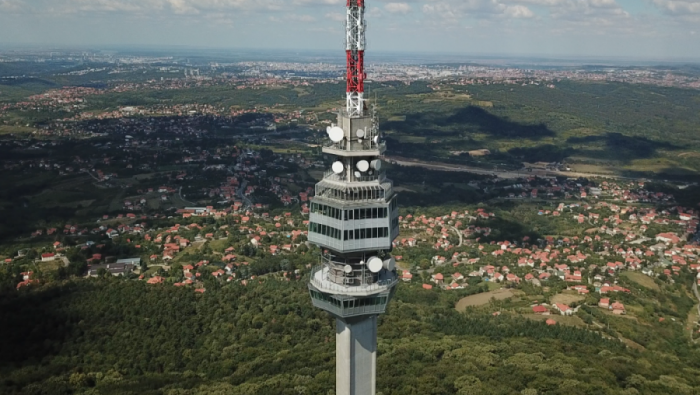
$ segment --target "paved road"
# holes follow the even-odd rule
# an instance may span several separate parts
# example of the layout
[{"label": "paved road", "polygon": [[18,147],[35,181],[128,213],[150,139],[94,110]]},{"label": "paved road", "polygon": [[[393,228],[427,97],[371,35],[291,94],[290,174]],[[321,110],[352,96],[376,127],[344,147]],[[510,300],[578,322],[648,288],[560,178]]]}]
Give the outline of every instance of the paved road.
[{"label": "paved road", "polygon": [[463,244],[463,237],[462,233],[455,227],[454,226],[450,227],[456,232],[459,237],[459,243],[458,247],[461,247]]},{"label": "paved road", "polygon": [[632,179],[630,178],[606,174],[551,171],[539,169],[534,169],[531,171],[522,170],[512,171],[500,171],[460,165],[450,164],[438,162],[429,162],[399,157],[387,157],[386,159],[402,166],[419,167],[435,170],[459,172],[467,172],[477,174],[495,176],[500,178],[513,179],[531,176],[550,177],[561,176],[570,178],[577,177],[591,178],[592,177],[614,179]]},{"label": "paved road", "polygon": [[252,207],[253,205],[252,201],[246,196],[245,197],[244,193],[248,184],[248,180],[244,180],[241,184],[241,187],[237,190],[236,195],[243,201],[245,205],[244,209],[246,210]]},{"label": "paved road", "polygon": [[[697,282],[694,282],[692,289],[695,296],[698,300],[700,303],[700,294],[698,291]],[[693,323],[689,323],[691,326],[690,334],[692,342],[696,344],[699,339],[695,340],[692,340],[692,337],[694,329]],[[698,311],[699,316],[700,314],[700,305],[699,303],[697,307]]]},{"label": "paved road", "polygon": [[183,198],[182,193],[182,187],[180,187],[179,190],[179,198],[185,203],[193,206],[195,204],[193,203],[188,201]]}]

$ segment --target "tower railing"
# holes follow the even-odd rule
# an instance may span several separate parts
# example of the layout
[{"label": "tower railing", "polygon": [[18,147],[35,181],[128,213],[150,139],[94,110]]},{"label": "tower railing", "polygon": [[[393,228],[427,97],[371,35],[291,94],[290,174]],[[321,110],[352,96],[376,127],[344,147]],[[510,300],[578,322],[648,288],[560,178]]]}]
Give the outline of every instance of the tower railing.
[{"label": "tower railing", "polygon": [[323,144],[323,147],[343,151],[356,151],[377,150],[383,153],[386,149],[386,142],[384,141],[378,143],[374,143],[371,139],[367,139],[362,141],[348,141],[344,140],[340,142],[334,142],[330,141]]},{"label": "tower railing", "polygon": [[328,170],[324,172],[323,179],[332,181],[345,182],[371,182],[376,181],[383,182],[386,178],[386,173],[383,171],[373,175],[363,175],[357,178],[353,173],[349,181],[345,176],[336,174],[332,170]]},{"label": "tower railing", "polygon": [[324,272],[329,267],[326,265],[318,265],[313,268],[311,272],[311,283],[320,290],[327,291],[338,292],[344,294],[352,294],[354,293],[362,295],[369,293],[386,291],[399,282],[398,276],[394,275],[391,279],[381,280],[378,281],[373,284],[365,284],[357,286],[347,286],[336,284],[328,278],[328,271]]}]

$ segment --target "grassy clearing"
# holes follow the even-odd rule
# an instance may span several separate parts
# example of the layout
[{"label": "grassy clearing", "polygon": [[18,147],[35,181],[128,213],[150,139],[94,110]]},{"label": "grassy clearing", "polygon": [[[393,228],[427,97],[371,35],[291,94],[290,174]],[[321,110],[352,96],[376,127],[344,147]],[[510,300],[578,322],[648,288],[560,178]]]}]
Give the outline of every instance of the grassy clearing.
[{"label": "grassy clearing", "polygon": [[161,199],[158,197],[156,198],[152,198],[147,200],[147,205],[150,209],[157,210],[160,208],[161,203]]},{"label": "grassy clearing", "polygon": [[550,298],[551,303],[556,304],[562,304],[569,305],[573,303],[581,301],[585,299],[585,297],[576,293],[570,293],[567,291],[556,295]]},{"label": "grassy clearing", "polygon": [[37,129],[30,127],[22,126],[4,125],[0,125],[0,135],[13,134],[30,134],[37,131]]},{"label": "grassy clearing", "polygon": [[629,271],[624,271],[621,275],[626,278],[646,288],[651,289],[656,291],[660,291],[660,287],[656,284],[652,278],[648,276],[641,273]]},{"label": "grassy clearing", "polygon": [[226,239],[222,239],[224,240],[214,240],[209,242],[209,244],[210,248],[214,251],[223,251],[230,246],[228,240]]},{"label": "grassy clearing", "polygon": [[488,292],[469,296],[462,299],[456,304],[457,311],[464,311],[468,307],[482,306],[488,304],[492,298],[498,300],[504,300],[512,297],[516,295],[516,292],[510,289],[499,289],[497,290]]},{"label": "grassy clearing", "polygon": [[545,321],[551,319],[555,321],[561,325],[583,328],[588,327],[583,320],[577,316],[546,315],[526,314],[521,316],[525,317],[524,318],[535,321]]}]

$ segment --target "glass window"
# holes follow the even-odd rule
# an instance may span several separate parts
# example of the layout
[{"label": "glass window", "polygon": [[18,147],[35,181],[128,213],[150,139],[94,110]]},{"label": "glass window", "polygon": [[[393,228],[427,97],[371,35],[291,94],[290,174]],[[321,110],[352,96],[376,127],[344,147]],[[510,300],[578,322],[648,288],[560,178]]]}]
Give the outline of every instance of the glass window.
[{"label": "glass window", "polygon": [[379,218],[378,215],[378,210],[377,208],[373,208],[372,211],[372,218]]},{"label": "glass window", "polygon": [[365,239],[366,237],[366,230],[364,229],[360,229],[360,239]]},{"label": "glass window", "polygon": [[378,228],[372,228],[372,237],[374,238],[378,238]]},{"label": "glass window", "polygon": [[355,209],[354,212],[354,220],[356,220],[360,219],[359,214],[359,209]]}]

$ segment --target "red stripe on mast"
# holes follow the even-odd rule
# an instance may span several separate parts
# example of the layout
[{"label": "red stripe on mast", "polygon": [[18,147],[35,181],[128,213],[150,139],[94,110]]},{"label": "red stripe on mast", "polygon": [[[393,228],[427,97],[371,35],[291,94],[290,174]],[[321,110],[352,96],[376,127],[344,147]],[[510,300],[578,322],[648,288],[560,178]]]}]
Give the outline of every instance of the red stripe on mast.
[{"label": "red stripe on mast", "polygon": [[347,92],[352,93],[356,92],[360,93],[364,92],[364,82],[365,78],[364,61],[364,51],[347,51],[346,55],[347,57]]}]

